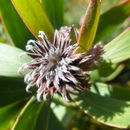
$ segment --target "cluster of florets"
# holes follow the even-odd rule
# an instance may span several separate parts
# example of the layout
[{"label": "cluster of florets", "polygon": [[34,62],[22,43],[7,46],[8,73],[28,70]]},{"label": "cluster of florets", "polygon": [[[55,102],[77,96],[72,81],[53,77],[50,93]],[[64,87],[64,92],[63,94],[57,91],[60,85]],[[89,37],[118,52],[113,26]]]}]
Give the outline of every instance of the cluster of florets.
[{"label": "cluster of florets", "polygon": [[77,49],[79,48],[78,43],[74,43],[71,39],[71,33],[72,29],[75,34],[75,39],[77,39],[78,35],[78,30],[73,27],[62,27],[59,31],[57,30],[55,31],[54,38],[53,42],[50,42],[44,32],[40,31],[39,32],[39,38],[41,38],[41,40],[31,40],[27,43],[26,50],[29,52],[25,53],[32,58],[32,61],[22,66],[22,70],[30,70],[30,71],[25,77],[25,83],[27,83],[26,91],[31,91],[31,88],[36,88],[36,93],[37,97],[37,101],[46,100],[50,97],[53,97],[55,93],[57,93],[61,94],[63,98],[67,101],[71,99],[71,93],[79,92],[84,90],[90,86],[89,79],[89,72],[92,67],[93,66],[97,64],[103,53],[103,48],[101,44],[98,44],[93,47],[88,53],[76,53]]}]

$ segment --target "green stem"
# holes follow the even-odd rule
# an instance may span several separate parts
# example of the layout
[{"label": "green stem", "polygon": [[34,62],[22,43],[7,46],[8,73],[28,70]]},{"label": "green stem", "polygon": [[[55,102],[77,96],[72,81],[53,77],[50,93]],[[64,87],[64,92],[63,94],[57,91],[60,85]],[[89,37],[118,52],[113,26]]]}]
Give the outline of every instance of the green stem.
[{"label": "green stem", "polygon": [[34,101],[35,97],[34,96],[30,98],[30,99],[23,108],[17,117],[15,122],[11,130],[15,130],[17,124],[20,118],[20,116],[21,118],[23,114],[29,105]]}]

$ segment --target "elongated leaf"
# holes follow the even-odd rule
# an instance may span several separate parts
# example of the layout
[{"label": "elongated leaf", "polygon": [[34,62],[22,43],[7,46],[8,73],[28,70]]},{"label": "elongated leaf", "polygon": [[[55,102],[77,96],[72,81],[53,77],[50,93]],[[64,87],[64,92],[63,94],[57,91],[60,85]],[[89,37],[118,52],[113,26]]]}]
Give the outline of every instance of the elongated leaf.
[{"label": "elongated leaf", "polygon": [[97,29],[98,24],[100,15],[100,7],[101,3],[100,0],[90,0],[90,2],[87,9],[86,14],[85,14],[83,23],[80,29],[79,38],[78,37],[78,42],[81,48],[79,51],[83,51],[88,52],[88,51],[91,47],[94,40]]},{"label": "elongated leaf", "polygon": [[109,61],[113,63],[118,63],[123,61],[129,58],[130,58],[130,28],[129,28],[126,30],[113,40],[104,47],[105,52],[103,56],[105,60]]},{"label": "elongated leaf", "polygon": [[79,95],[78,96],[76,100],[77,103],[84,111],[85,112],[92,116],[92,117],[100,122],[101,122],[107,125],[119,128],[126,128],[130,126],[130,121],[129,123],[130,117],[130,102],[116,99],[112,98],[108,96],[100,96],[99,94],[95,94],[91,92],[87,92]]},{"label": "elongated leaf", "polygon": [[15,77],[22,76],[18,73],[18,69],[25,63],[31,60],[30,58],[26,56],[21,56],[20,58],[20,54],[24,52],[24,51],[21,50],[17,48],[9,46],[10,45],[0,44],[0,76]]},{"label": "elongated leaf", "polygon": [[43,103],[39,103],[35,101],[34,102],[34,98],[35,97],[31,98],[23,108],[19,114],[12,128],[12,130],[24,130],[22,129],[26,130],[28,129],[31,130],[35,130],[37,120],[41,109],[42,109]]},{"label": "elongated leaf", "polygon": [[5,41],[1,36],[0,38],[0,42],[5,42]]},{"label": "elongated leaf", "polygon": [[40,113],[37,121],[36,130],[64,130],[64,128],[62,124],[55,115],[52,110],[51,108],[50,110],[50,105],[47,101],[46,104],[45,102],[43,108]]},{"label": "elongated leaf", "polygon": [[112,63],[118,63],[128,59],[129,57],[130,59],[130,28],[129,28],[126,30],[113,40],[111,42],[106,45],[105,44],[104,50],[105,52],[103,56],[104,60],[105,61],[101,63],[97,70],[93,71],[92,70],[91,79],[95,81],[96,80],[105,81],[109,81],[113,79],[123,70],[124,66],[125,65],[120,65],[118,66],[115,64]]},{"label": "elongated leaf", "polygon": [[105,12],[109,10],[113,7],[117,5],[118,3],[122,1],[123,0],[114,0],[112,1],[103,1],[102,4],[102,12]]},{"label": "elongated leaf", "polygon": [[100,81],[104,82],[113,80],[115,78],[121,73],[125,66],[122,64],[119,65],[105,62],[102,62],[98,68],[97,66],[97,69],[92,71],[91,74],[91,81],[92,79],[95,83],[95,81]]},{"label": "elongated leaf", "polygon": [[97,42],[104,39],[107,36],[113,32],[126,18],[130,16],[130,0],[125,0],[125,1],[118,5],[114,7],[102,15],[101,15],[98,28],[97,33],[95,40],[95,42]]},{"label": "elongated leaf", "polygon": [[[64,125],[65,128],[63,129],[67,128],[75,114],[76,114],[76,110],[75,112],[74,110],[60,104],[62,103],[60,102],[57,102],[60,101],[61,100],[62,102],[61,97],[58,97],[55,99],[59,98],[58,99],[58,101],[56,99],[56,102],[57,103],[51,103],[51,107],[53,112],[55,116],[56,117],[57,117],[58,122],[59,120],[59,125],[63,127]],[[51,125],[51,122],[50,123]]]},{"label": "elongated leaf", "polygon": [[23,102],[17,102],[13,103],[9,105],[2,107],[0,107],[0,121],[1,125],[0,126],[0,130],[7,130],[11,129],[12,126],[15,121],[17,116],[24,104]]},{"label": "elongated leaf", "polygon": [[3,106],[10,104],[19,100],[22,100],[30,96],[30,94],[26,93],[25,88],[25,84],[23,83],[23,79],[14,78],[10,78],[0,77],[0,107]]},{"label": "elongated leaf", "polygon": [[6,40],[5,34],[2,32],[4,32],[3,25],[1,21],[1,15],[0,17],[0,42],[5,42]]},{"label": "elongated leaf", "polygon": [[[66,112],[66,108],[63,106],[59,104],[51,103],[51,107],[53,111],[59,120],[62,121],[63,118]],[[59,111],[60,111],[60,112],[59,113]]]},{"label": "elongated leaf", "polygon": [[59,29],[63,24],[64,9],[64,0],[42,0],[42,4],[44,9],[45,9],[46,13],[48,16],[51,22],[54,27],[55,28]]},{"label": "elongated leaf", "polygon": [[97,83],[93,85],[92,85],[90,89],[91,92],[98,94],[102,96],[106,96],[117,99],[121,100],[130,101],[130,89],[126,88],[125,87],[125,86],[122,87],[118,85],[110,85],[102,83]]},{"label": "elongated leaf", "polygon": [[25,44],[26,44],[28,40],[34,37],[31,33],[27,28],[17,13],[10,0],[0,0],[0,9],[2,17],[2,19],[10,36],[12,40],[15,45],[16,46],[23,49],[25,48]]},{"label": "elongated leaf", "polygon": [[44,31],[52,41],[53,38],[53,28],[49,20],[48,19],[48,18],[43,10],[41,5],[39,1],[39,0],[12,0],[13,3],[16,9],[23,20],[32,33],[37,37],[38,33],[38,31],[42,30],[43,31]]},{"label": "elongated leaf", "polygon": [[45,102],[43,107],[39,114],[39,115],[35,129],[42,130],[48,130],[49,125],[48,127],[48,125],[51,111],[50,107],[50,103],[52,102],[49,101],[47,102]]},{"label": "elongated leaf", "polygon": [[[48,128],[48,130],[65,130],[65,129],[62,124],[63,123],[59,121],[54,113],[51,111],[50,116]],[[43,129],[42,128],[42,130],[43,130]]]}]

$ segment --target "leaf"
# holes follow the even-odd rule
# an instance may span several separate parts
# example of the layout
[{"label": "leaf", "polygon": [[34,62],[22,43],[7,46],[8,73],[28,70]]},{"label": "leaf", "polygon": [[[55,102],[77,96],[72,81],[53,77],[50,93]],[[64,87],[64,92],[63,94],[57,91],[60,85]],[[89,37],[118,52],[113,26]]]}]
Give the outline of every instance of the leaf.
[{"label": "leaf", "polygon": [[126,18],[130,16],[130,0],[123,0],[125,1],[112,8],[103,14],[101,15],[98,28],[97,33],[95,40],[95,44],[96,43],[101,40],[102,40],[113,32],[114,32],[121,23],[123,23],[123,22]]},{"label": "leaf", "polygon": [[19,100],[22,100],[30,96],[30,94],[28,94],[25,90],[25,84],[23,83],[23,79],[14,78],[10,78],[0,77],[0,107],[3,106],[10,104]]},{"label": "leaf", "polygon": [[83,51],[88,52],[91,47],[94,40],[97,29],[98,24],[100,15],[100,8],[101,4],[100,0],[90,0],[90,2],[86,11],[82,25],[80,29],[78,41],[80,47],[82,47],[77,51]]},{"label": "leaf", "polygon": [[63,118],[65,114],[66,108],[58,103],[59,104],[55,103],[51,103],[51,107],[53,111],[59,120],[62,121]]},{"label": "leaf", "polygon": [[34,100],[34,97],[32,97],[23,108],[20,113],[19,113],[15,122],[12,128],[12,130],[29,130],[27,129],[31,130],[35,130],[35,128],[38,117],[43,105],[43,103],[39,103]]},{"label": "leaf", "polygon": [[25,63],[30,61],[31,60],[30,57],[25,56],[21,56],[19,55],[25,51],[23,51],[17,48],[4,44],[0,44],[0,76],[13,77],[18,77],[22,76],[18,73],[18,69]]},{"label": "leaf", "polygon": [[37,123],[35,127],[36,130],[48,130],[49,124],[48,126],[49,122],[51,111],[50,105],[51,101],[47,101],[49,102],[44,102],[44,104],[39,114],[39,116],[37,120]]},{"label": "leaf", "polygon": [[102,11],[103,13],[107,11],[116,5],[123,0],[112,0],[114,1],[109,2],[111,1],[103,1],[102,4]]},{"label": "leaf", "polygon": [[69,109],[71,108],[62,105],[63,102],[62,101],[64,100],[60,99],[62,98],[56,95],[56,99],[55,102],[52,102],[51,105],[52,110],[59,123],[59,126],[62,126],[62,130],[63,129],[67,128],[70,123],[73,119],[73,118],[76,113],[77,112],[73,110],[75,109]]},{"label": "leaf", "polygon": [[34,37],[31,33],[27,28],[17,13],[10,0],[0,0],[0,9],[2,17],[2,19],[10,36],[12,40],[15,45],[16,46],[23,49],[26,47],[24,47],[28,40],[32,38],[34,38]]},{"label": "leaf", "polygon": [[95,119],[100,122],[102,122],[102,123],[113,127],[122,128],[126,128],[130,126],[130,121],[129,123],[130,117],[130,102],[112,98],[106,95],[107,96],[100,96],[99,94],[95,94],[91,92],[88,91],[88,92],[80,94],[75,100],[78,105],[82,108],[84,112],[89,114],[90,115]]},{"label": "leaf", "polygon": [[[65,130],[65,129],[62,124],[63,123],[59,121],[54,113],[51,111],[50,117],[49,121],[48,130]],[[43,130],[43,129],[42,128],[42,130]]]},{"label": "leaf", "polygon": [[113,85],[115,84],[111,85],[110,85],[102,83],[95,83],[97,84],[93,84],[90,88],[90,91],[97,94],[102,96],[106,96],[117,99],[126,101],[130,101],[130,89],[125,87],[125,86],[122,87],[118,85]]},{"label": "leaf", "polygon": [[44,102],[44,106],[39,115],[37,122],[38,122],[36,126],[36,130],[47,130],[45,129],[52,130],[64,130],[64,128],[62,124],[58,119],[54,113],[53,114],[53,109],[50,109],[50,105],[47,101],[45,104]]},{"label": "leaf", "polygon": [[130,58],[130,28],[127,29],[117,37],[113,40],[104,46],[104,49],[105,53],[103,55],[103,60],[98,67],[99,68],[91,72],[91,78],[94,82],[98,80],[98,81],[102,81],[104,82],[109,81],[113,79],[124,69],[124,65],[121,65],[117,66],[117,63],[119,63]]},{"label": "leaf", "polygon": [[5,42],[6,40],[6,38],[4,32],[3,25],[1,21],[1,15],[0,18],[0,42]]},{"label": "leaf", "polygon": [[130,58],[130,28],[127,29],[117,37],[106,45],[105,45],[104,49],[105,53],[104,52],[103,58],[107,61],[111,63],[117,63],[121,62]]},{"label": "leaf", "polygon": [[25,23],[26,25],[34,35],[36,38],[38,34],[38,33],[40,30],[44,31],[51,40],[53,39],[53,35],[54,31],[52,26],[47,16],[46,17],[46,13],[44,12],[40,3],[38,0],[25,0],[27,1],[19,0],[12,0],[13,3],[15,7],[22,19]]},{"label": "leaf", "polygon": [[12,126],[12,125],[15,121],[17,116],[24,104],[23,102],[16,102],[14,103],[13,103],[3,107],[0,107],[0,119],[1,125],[0,126],[0,130],[10,130]]},{"label": "leaf", "polygon": [[104,62],[100,63],[100,64],[97,68],[96,70],[91,71],[91,80],[95,82],[98,81],[106,82],[109,81],[113,80],[115,78],[121,73],[125,66],[122,64],[119,65],[105,62]]},{"label": "leaf", "polygon": [[54,27],[55,28],[59,29],[63,24],[64,10],[64,0],[42,0],[42,5],[46,12],[46,13],[48,16],[51,22]]}]

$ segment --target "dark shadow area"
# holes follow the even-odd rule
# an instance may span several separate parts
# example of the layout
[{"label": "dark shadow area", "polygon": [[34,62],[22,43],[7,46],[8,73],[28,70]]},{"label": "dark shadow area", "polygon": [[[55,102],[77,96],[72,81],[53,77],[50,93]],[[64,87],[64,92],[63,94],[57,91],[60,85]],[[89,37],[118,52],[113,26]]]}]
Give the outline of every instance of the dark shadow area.
[{"label": "dark shadow area", "polygon": [[108,97],[117,99],[126,101],[130,101],[130,89],[129,88],[121,87],[118,85],[112,84],[114,85],[110,85],[102,83],[97,83],[93,85],[92,84],[91,90],[92,92],[102,96],[107,96]]},{"label": "dark shadow area", "polygon": [[110,62],[111,61],[106,61],[102,59],[102,60],[97,67],[99,69],[97,69],[93,71],[92,70],[91,76],[91,80],[94,81],[100,81],[98,80],[103,81],[107,81],[109,76],[113,73],[115,72],[115,70],[119,67],[117,65]]},{"label": "dark shadow area", "polygon": [[[82,108],[87,112],[94,117],[104,121],[107,122],[111,121],[112,119],[113,121],[113,117],[115,118],[114,120],[115,122],[115,119],[117,119],[117,116],[120,117],[124,116],[124,112],[125,112],[125,116],[126,118],[128,114],[128,110],[127,106],[128,108],[130,105],[130,103],[116,99],[110,98],[112,97],[105,96],[101,96],[97,94],[87,91],[86,92],[79,94],[75,100],[76,102],[77,100],[80,107],[81,105],[81,109]],[[127,110],[125,109],[127,108]],[[116,115],[116,118],[115,117]]]},{"label": "dark shadow area", "polygon": [[1,94],[0,103],[0,107],[3,106],[7,105],[19,100],[25,99],[31,96],[30,95],[30,94],[27,93],[25,89],[26,85],[25,86],[24,82],[22,78],[12,78],[0,77],[0,96]]}]

